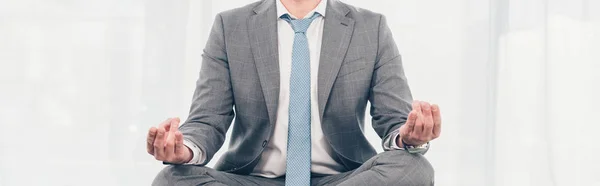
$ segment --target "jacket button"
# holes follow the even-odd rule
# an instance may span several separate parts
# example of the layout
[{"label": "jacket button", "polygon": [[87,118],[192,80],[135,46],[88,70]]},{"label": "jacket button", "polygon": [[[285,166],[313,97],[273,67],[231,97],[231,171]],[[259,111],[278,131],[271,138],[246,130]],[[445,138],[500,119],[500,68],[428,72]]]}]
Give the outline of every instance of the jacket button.
[{"label": "jacket button", "polygon": [[262,147],[265,147],[267,144],[267,140],[264,140],[262,144]]}]

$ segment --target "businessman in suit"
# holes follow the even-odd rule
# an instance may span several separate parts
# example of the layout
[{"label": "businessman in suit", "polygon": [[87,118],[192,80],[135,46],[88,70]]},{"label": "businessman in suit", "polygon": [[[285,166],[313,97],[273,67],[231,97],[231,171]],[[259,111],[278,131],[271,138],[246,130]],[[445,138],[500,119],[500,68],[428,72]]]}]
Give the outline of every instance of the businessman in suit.
[{"label": "businessman in suit", "polygon": [[[188,119],[179,127],[179,118],[169,118],[157,127],[150,128],[147,141],[148,153],[169,165],[161,171],[152,185],[385,185],[433,185],[434,174],[432,166],[422,155],[429,147],[429,141],[440,136],[441,122],[439,106],[422,101],[413,101],[403,69],[400,56],[384,17],[380,14],[348,5],[337,0],[265,0],[220,13],[216,17],[203,54],[203,60]],[[367,102],[371,103],[372,126],[382,139],[384,152],[377,154],[364,135],[364,118]],[[213,169],[204,166],[224,143],[225,135],[235,118],[228,151],[221,157]]]}]

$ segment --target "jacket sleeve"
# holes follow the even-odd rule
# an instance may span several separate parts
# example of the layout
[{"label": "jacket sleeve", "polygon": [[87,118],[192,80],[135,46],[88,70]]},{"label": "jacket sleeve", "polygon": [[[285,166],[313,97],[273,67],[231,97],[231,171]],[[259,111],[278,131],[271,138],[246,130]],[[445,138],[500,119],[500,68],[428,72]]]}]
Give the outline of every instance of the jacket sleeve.
[{"label": "jacket sleeve", "polygon": [[390,138],[394,137],[398,128],[406,122],[408,114],[411,110],[412,96],[404,72],[400,55],[393,39],[391,31],[387,25],[385,17],[381,14],[379,24],[378,45],[376,61],[371,83],[371,87],[369,96],[369,100],[371,104],[370,113],[372,117],[372,125],[376,132],[382,139],[382,145],[386,151],[391,149],[386,147],[385,141],[389,142]]},{"label": "jacket sleeve", "polygon": [[189,115],[185,123],[181,125],[180,130],[184,136],[184,139],[193,143],[199,147],[205,158],[199,165],[205,165],[221,147],[224,142],[226,133],[231,124],[235,114],[233,109],[234,101],[231,83],[229,66],[225,44],[225,36],[222,15],[217,15],[202,55],[202,62],[199,77],[196,83],[196,88],[193,97]]}]

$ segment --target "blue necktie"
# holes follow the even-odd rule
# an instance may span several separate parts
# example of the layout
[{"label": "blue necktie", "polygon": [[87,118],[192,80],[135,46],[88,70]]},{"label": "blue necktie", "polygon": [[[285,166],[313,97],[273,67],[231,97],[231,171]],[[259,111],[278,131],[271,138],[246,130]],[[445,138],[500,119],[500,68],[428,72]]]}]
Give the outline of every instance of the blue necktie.
[{"label": "blue necktie", "polygon": [[315,13],[309,18],[297,20],[292,18],[287,14],[282,15],[281,18],[287,21],[291,26],[295,32],[292,55],[292,67],[290,79],[289,116],[286,169],[286,173],[285,186],[306,186],[310,185],[311,172],[311,127],[310,72],[310,56],[307,38],[305,33],[311,23],[319,14]]}]

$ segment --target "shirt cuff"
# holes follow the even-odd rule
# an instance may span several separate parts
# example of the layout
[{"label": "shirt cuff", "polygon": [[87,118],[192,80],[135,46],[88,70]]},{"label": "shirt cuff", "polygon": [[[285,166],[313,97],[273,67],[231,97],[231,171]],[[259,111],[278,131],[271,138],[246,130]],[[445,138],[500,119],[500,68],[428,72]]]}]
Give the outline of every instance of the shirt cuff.
[{"label": "shirt cuff", "polygon": [[186,146],[191,150],[193,155],[191,160],[188,162],[184,164],[188,165],[197,165],[203,163],[206,158],[205,155],[199,147],[194,143],[188,140],[184,140],[183,142],[185,146]]},{"label": "shirt cuff", "polygon": [[399,146],[402,146],[398,144],[399,132],[399,130],[394,130],[396,131],[391,132],[385,140],[384,138],[383,148],[385,151],[396,150],[403,150],[405,149]]}]

